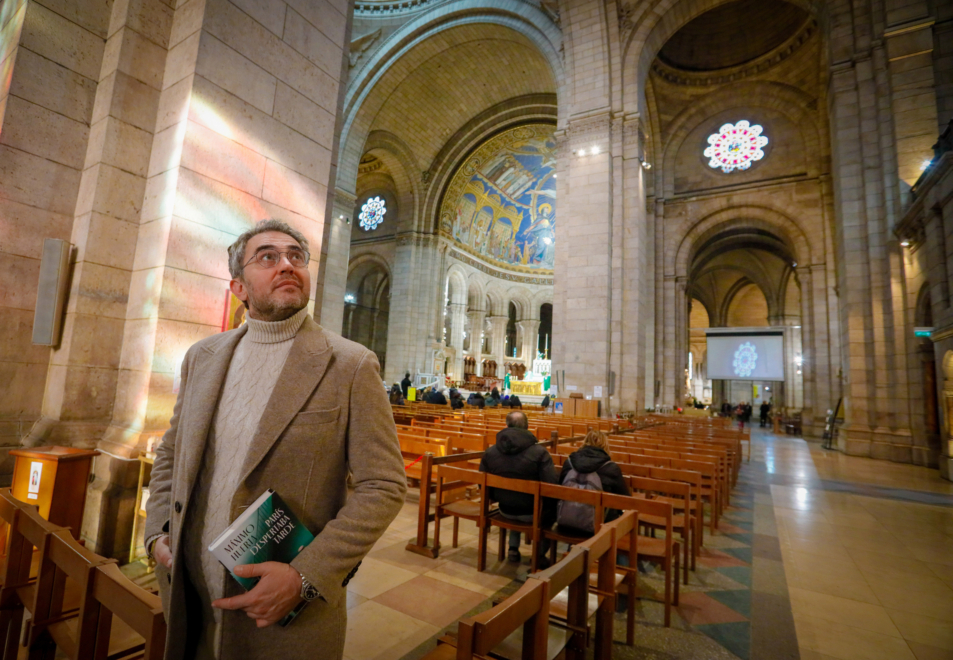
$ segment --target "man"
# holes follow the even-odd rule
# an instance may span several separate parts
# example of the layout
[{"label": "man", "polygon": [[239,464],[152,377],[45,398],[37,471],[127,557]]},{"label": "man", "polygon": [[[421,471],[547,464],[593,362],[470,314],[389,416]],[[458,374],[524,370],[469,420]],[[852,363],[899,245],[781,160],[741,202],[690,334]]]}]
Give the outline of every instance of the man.
[{"label": "man", "polygon": [[[507,427],[497,434],[497,442],[485,452],[479,467],[480,471],[504,477],[556,484],[558,480],[553,461],[546,448],[538,444],[535,436],[528,431],[528,418],[522,411],[513,411],[506,416]],[[528,494],[496,489],[490,496],[499,503],[500,513],[505,517],[524,522],[533,522],[533,496]],[[508,561],[518,564],[522,558],[520,554],[520,533],[513,530],[509,531],[509,544]],[[555,522],[556,511],[552,501],[544,500],[542,524],[548,526]],[[539,550],[540,558],[544,557],[549,543],[544,539],[540,544]]]},{"label": "man", "polygon": [[429,403],[437,405],[447,405],[448,401],[444,393],[440,390],[435,387],[429,398]]},{"label": "man", "polygon": [[[156,571],[168,627],[166,659],[342,658],[346,627],[345,588],[363,558],[400,510],[407,484],[390,406],[379,382],[379,366],[373,352],[322,329],[307,313],[310,290],[308,242],[298,231],[277,220],[263,220],[229,247],[230,289],[248,307],[245,326],[209,337],[191,347],[183,360],[180,389],[169,428],[155,454],[145,532],[147,546],[158,564]],[[268,488],[273,488],[315,537],[290,564],[268,562],[235,568],[237,575],[261,578],[247,594],[207,550],[208,545]],[[306,601],[308,605],[287,628],[273,625]],[[353,490],[349,495],[346,484],[349,471]]]},{"label": "man", "polygon": [[760,407],[760,427],[765,428],[768,424],[768,416],[770,411],[771,405],[768,401],[763,401]]},{"label": "man", "polygon": [[412,385],[409,372],[405,372],[405,376],[400,385],[403,393],[403,397],[406,401],[408,394],[408,390]]}]

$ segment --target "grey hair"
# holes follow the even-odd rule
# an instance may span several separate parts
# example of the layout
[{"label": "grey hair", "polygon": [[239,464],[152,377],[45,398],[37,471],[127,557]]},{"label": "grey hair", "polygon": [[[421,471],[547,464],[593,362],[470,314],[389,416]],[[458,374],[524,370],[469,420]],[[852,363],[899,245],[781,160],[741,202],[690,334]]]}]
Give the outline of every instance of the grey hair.
[{"label": "grey hair", "polygon": [[249,240],[259,234],[272,231],[286,234],[298,242],[305,251],[309,251],[309,243],[303,234],[286,223],[277,219],[266,219],[258,222],[250,229],[239,236],[233,244],[228,247],[230,277],[234,279],[240,279],[244,264],[246,247]]},{"label": "grey hair", "polygon": [[528,419],[525,413],[521,411],[515,411],[509,413],[506,417],[507,428],[519,428],[528,430]]}]

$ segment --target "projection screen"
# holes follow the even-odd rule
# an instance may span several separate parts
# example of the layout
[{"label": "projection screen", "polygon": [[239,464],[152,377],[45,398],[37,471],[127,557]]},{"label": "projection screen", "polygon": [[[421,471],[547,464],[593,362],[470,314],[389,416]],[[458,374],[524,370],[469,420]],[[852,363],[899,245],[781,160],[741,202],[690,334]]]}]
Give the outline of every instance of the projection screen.
[{"label": "projection screen", "polygon": [[784,347],[782,330],[763,330],[733,329],[729,331],[718,332],[710,330],[706,332],[707,340],[707,375],[709,379],[731,380],[784,381]]}]

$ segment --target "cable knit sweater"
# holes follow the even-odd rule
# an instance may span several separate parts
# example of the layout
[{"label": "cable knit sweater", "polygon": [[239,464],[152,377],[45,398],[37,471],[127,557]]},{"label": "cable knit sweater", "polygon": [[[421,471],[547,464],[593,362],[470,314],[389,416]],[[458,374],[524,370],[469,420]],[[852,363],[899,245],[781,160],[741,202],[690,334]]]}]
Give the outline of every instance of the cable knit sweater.
[{"label": "cable knit sweater", "polygon": [[230,523],[230,506],[251,441],[292,346],[294,338],[309,312],[304,308],[288,319],[278,322],[266,322],[248,318],[248,330],[235,348],[211,424],[201,466],[197,476],[188,517],[183,528],[184,557],[190,580],[195,587],[202,603],[203,631],[196,659],[219,658],[222,611],[210,606],[212,601],[223,596],[228,572],[206,548]]}]

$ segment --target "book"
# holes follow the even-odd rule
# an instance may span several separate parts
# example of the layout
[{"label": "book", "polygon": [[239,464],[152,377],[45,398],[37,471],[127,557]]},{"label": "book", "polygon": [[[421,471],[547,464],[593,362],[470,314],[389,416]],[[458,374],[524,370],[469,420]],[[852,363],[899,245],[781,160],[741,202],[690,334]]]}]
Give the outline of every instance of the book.
[{"label": "book", "polygon": [[234,568],[239,565],[254,564],[270,561],[289,563],[315,538],[273,489],[268,489],[208,546],[208,550],[222,563],[235,579],[247,590],[253,589],[259,578],[242,578],[235,575]]}]

